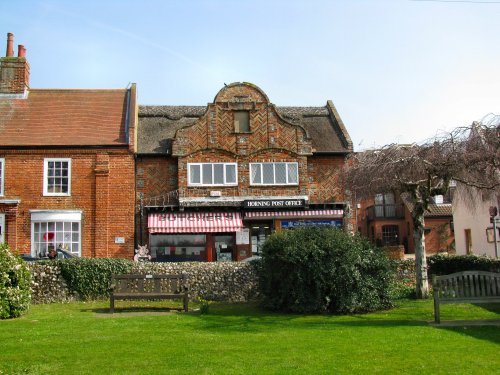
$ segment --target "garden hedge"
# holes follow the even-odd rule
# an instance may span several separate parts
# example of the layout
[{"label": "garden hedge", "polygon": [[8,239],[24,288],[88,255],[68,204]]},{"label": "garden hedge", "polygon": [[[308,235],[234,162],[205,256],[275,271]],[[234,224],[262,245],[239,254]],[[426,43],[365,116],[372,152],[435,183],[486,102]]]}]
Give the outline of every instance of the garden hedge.
[{"label": "garden hedge", "polygon": [[31,274],[27,266],[23,260],[11,253],[9,247],[5,244],[0,244],[0,319],[5,319],[18,317],[27,311],[29,307],[31,299]]}]

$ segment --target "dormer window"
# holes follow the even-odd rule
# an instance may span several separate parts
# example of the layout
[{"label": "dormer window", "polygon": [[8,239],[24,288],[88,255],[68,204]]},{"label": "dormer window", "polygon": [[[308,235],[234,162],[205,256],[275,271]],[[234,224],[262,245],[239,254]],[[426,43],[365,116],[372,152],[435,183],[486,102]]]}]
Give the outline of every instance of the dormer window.
[{"label": "dormer window", "polygon": [[249,112],[247,111],[235,111],[233,112],[234,116],[234,128],[236,133],[243,133],[248,132],[250,131],[249,120]]}]

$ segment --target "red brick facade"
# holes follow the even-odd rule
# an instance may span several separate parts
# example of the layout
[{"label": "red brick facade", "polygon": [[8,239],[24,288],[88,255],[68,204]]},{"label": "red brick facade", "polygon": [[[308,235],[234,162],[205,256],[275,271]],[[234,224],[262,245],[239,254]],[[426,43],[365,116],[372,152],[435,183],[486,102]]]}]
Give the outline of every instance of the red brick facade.
[{"label": "red brick facade", "polygon": [[[0,150],[1,157],[5,159],[5,174],[4,197],[0,197],[0,201],[18,201],[19,203],[0,204],[0,212],[6,213],[6,243],[21,253],[31,253],[31,223],[30,210],[82,210],[81,237],[81,257],[133,257],[134,251],[134,158],[128,151],[80,149],[57,150],[49,149],[39,149],[37,150]],[[44,158],[71,158],[71,196],[43,196]],[[114,237],[122,237],[126,243],[116,245]]]},{"label": "red brick facade", "polygon": [[[356,211],[356,219],[358,231],[372,242],[382,246],[400,246],[404,247],[404,252],[408,254],[414,254],[413,225],[411,214],[408,207],[402,199],[396,199],[394,206],[392,204],[388,210],[379,205],[380,216],[374,215],[375,202],[373,198],[360,201],[359,207]],[[430,204],[430,211],[424,216],[425,222],[425,245],[427,254],[435,254],[441,252],[454,252],[454,234],[452,230],[452,223],[451,206],[448,215],[435,215],[436,205]],[[389,227],[397,227],[397,237],[392,244],[385,244],[384,235],[384,228]],[[441,211],[446,211],[443,207],[439,207]]]}]

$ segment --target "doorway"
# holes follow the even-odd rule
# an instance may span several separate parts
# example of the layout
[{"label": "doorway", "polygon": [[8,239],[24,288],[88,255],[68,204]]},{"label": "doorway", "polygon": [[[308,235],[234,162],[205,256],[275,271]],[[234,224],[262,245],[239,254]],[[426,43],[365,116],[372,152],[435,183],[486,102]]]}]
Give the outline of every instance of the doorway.
[{"label": "doorway", "polygon": [[464,230],[465,238],[465,242],[466,254],[469,255],[473,253],[472,244],[472,238],[471,229],[466,229]]},{"label": "doorway", "polygon": [[224,235],[214,235],[213,238],[214,248],[216,256],[216,261],[230,261],[234,260],[235,240],[235,234],[226,234]]}]

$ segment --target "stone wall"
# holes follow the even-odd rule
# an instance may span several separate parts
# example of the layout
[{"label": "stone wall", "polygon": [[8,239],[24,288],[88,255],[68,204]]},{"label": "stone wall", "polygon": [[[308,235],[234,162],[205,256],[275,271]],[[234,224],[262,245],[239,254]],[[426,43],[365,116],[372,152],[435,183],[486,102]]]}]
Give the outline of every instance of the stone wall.
[{"label": "stone wall", "polygon": [[[190,299],[195,300],[200,297],[207,300],[231,302],[244,302],[254,300],[258,297],[258,278],[256,269],[257,265],[253,262],[211,262],[156,263],[136,263],[130,273],[164,273],[168,274],[179,273],[185,273],[189,275]],[[68,288],[62,276],[59,266],[39,263],[30,263],[29,266],[33,275],[32,288],[32,303],[38,304],[42,303],[65,302],[79,299]],[[397,280],[409,286],[414,285],[415,277],[415,271],[414,260],[398,261],[397,274]]]},{"label": "stone wall", "polygon": [[[189,277],[190,299],[195,300],[200,297],[207,300],[235,302],[245,302],[256,298],[258,294],[258,280],[254,264],[245,262],[210,263],[194,262],[187,262],[183,263],[137,263],[130,273],[187,273]],[[33,274],[32,289],[32,303],[38,304],[40,303],[65,302],[77,299],[69,290],[61,274],[59,267],[38,263],[31,263],[30,268]]]},{"label": "stone wall", "polygon": [[61,271],[59,267],[55,265],[44,264],[40,263],[28,263],[28,265],[32,274],[32,303],[37,304],[59,302],[68,302],[77,298],[72,295],[68,288],[66,283],[61,274]]}]

